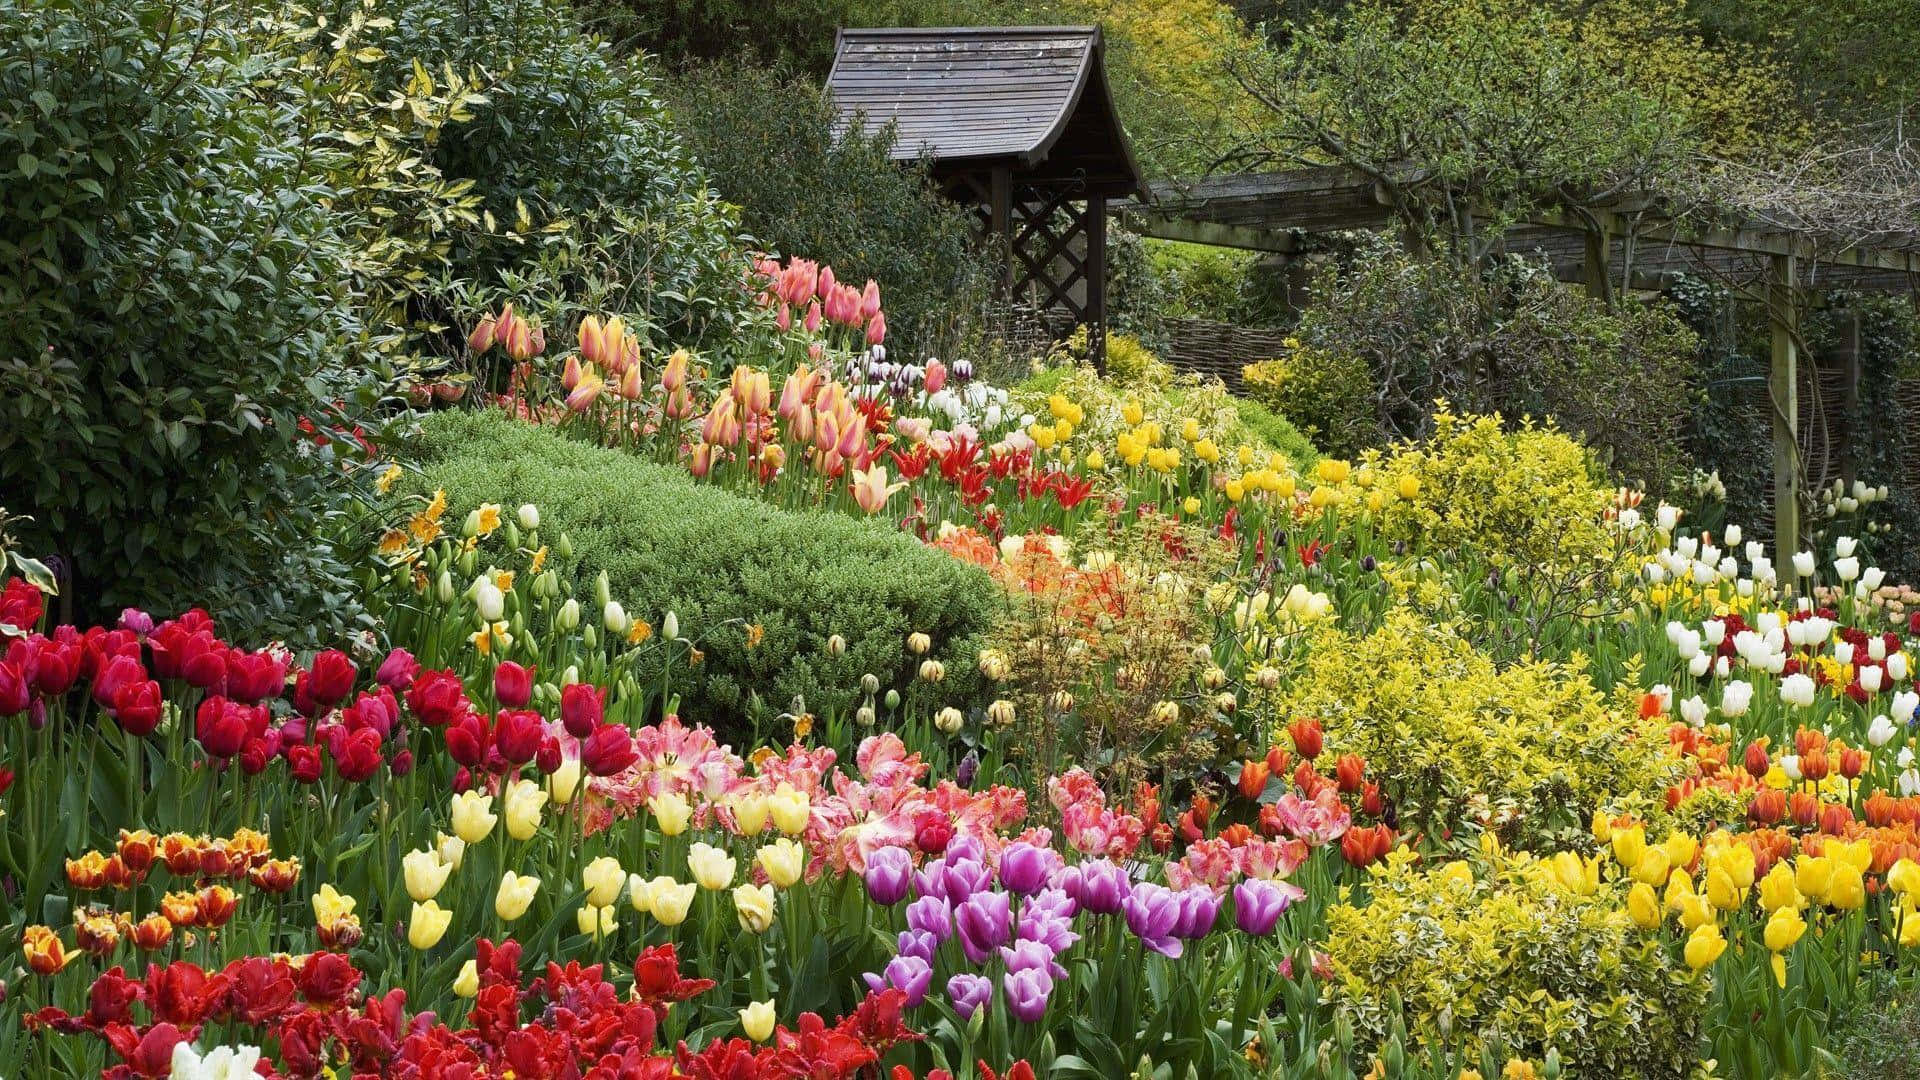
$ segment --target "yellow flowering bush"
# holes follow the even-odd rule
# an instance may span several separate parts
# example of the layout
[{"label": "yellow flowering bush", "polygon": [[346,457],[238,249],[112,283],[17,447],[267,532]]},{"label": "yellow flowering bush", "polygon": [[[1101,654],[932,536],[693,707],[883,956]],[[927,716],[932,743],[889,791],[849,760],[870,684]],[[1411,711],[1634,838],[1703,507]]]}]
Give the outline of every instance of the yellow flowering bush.
[{"label": "yellow flowering bush", "polygon": [[1374,408],[1372,375],[1364,358],[1349,352],[1308,347],[1289,339],[1294,348],[1290,354],[1244,366],[1242,375],[1246,394],[1291,421],[1323,451],[1339,457],[1358,454],[1380,436]]},{"label": "yellow flowering bush", "polygon": [[1439,830],[1469,823],[1495,830],[1515,844],[1579,835],[1595,807],[1620,799],[1642,805],[1661,792],[1680,766],[1667,752],[1660,719],[1643,720],[1634,709],[1616,707],[1594,686],[1583,662],[1527,661],[1502,668],[1450,626],[1395,607],[1371,633],[1360,636],[1321,623],[1312,632],[1309,651],[1294,676],[1266,698],[1278,723],[1310,716],[1322,720],[1328,753],[1359,752],[1399,810],[1403,827]]},{"label": "yellow flowering bush", "polygon": [[1695,1067],[1709,984],[1672,958],[1658,940],[1641,935],[1608,888],[1570,888],[1555,878],[1548,864],[1522,856],[1495,855],[1477,877],[1463,861],[1426,869],[1404,848],[1374,867],[1365,903],[1349,902],[1329,907],[1327,948],[1333,967],[1331,997],[1365,1039],[1377,1044],[1400,1019],[1419,1044],[1461,1044],[1473,1057],[1496,1035],[1510,1053],[1536,1059],[1555,1049],[1572,1076],[1681,1077]]},{"label": "yellow flowering bush", "polygon": [[1427,439],[1384,454],[1368,453],[1364,462],[1382,474],[1384,485],[1391,489],[1410,476],[1417,485],[1418,497],[1389,503],[1377,524],[1386,539],[1424,542],[1432,550],[1468,549],[1505,564],[1575,569],[1609,562],[1616,545],[1602,515],[1613,492],[1598,479],[1588,450],[1552,426],[1526,422],[1509,431],[1497,415],[1455,415],[1442,403],[1433,417],[1434,431]]}]

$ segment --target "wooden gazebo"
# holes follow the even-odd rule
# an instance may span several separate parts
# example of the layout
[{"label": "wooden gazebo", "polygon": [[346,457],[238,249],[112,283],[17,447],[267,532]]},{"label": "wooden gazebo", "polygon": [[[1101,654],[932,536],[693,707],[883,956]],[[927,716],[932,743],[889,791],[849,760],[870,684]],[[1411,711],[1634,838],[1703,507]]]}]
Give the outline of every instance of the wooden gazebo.
[{"label": "wooden gazebo", "polygon": [[1087,325],[1097,356],[1103,358],[1106,315],[1106,218],[1109,200],[1146,197],[1147,191],[1119,120],[1104,72],[1102,35],[1098,27],[986,27],[841,30],[827,86],[844,122],[872,132],[893,124],[896,160],[926,159],[944,194],[974,211],[978,233],[1001,246],[1004,255],[1002,289],[1010,298],[1031,302],[1064,326]]}]

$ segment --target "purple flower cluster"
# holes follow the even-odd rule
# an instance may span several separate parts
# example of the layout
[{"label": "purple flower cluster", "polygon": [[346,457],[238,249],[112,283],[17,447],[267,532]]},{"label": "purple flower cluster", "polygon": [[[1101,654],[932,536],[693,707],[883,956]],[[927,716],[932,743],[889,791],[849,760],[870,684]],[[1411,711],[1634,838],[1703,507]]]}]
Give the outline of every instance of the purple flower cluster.
[{"label": "purple flower cluster", "polygon": [[[915,871],[906,848],[887,848],[868,856],[865,883],[873,902],[889,908],[908,900],[905,929],[898,934],[896,954],[883,971],[864,975],[869,987],[902,989],[911,1007],[921,1003],[930,989],[941,947],[952,941],[968,966],[983,967],[996,958],[1001,962],[1000,987],[1010,1014],[1027,1023],[1043,1018],[1056,983],[1068,976],[1060,957],[1081,939],[1073,922],[1078,914],[1117,916],[1149,947],[1172,958],[1183,954],[1185,942],[1205,937],[1217,924],[1223,897],[1201,884],[1182,890],[1131,880],[1125,869],[1104,857],[1069,866],[1053,849],[1016,841],[1001,852],[997,867],[990,867],[979,841],[964,835],[953,840],[942,855]],[[1233,888],[1233,919],[1243,932],[1256,936],[1270,933],[1297,893],[1281,883],[1252,879]],[[995,982],[987,975],[965,970],[948,979],[945,990],[957,1013],[967,1019],[992,1000]]]}]

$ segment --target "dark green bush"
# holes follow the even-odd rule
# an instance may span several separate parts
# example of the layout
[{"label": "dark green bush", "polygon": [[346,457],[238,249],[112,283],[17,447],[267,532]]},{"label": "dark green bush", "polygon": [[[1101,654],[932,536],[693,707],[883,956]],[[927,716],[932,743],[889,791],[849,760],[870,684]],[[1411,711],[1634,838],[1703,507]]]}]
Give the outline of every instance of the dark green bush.
[{"label": "dark green bush", "polygon": [[343,409],[368,404],[348,366],[357,337],[351,251],[329,213],[328,167],[287,113],[255,98],[248,44],[217,11],[161,0],[0,0],[0,310],[0,506],[33,519],[13,526],[25,551],[59,557],[73,579],[76,617],[100,618],[123,604],[205,604],[239,627],[272,633],[331,626],[350,612],[340,567],[321,538],[348,481],[344,459],[361,456],[351,439],[321,447],[300,428],[354,424]]},{"label": "dark green bush", "polygon": [[[586,596],[597,573],[608,572],[613,594],[632,615],[658,623],[666,609],[677,612],[683,636],[705,639],[701,679],[683,703],[683,714],[737,731],[742,715],[758,722],[787,709],[798,695],[815,714],[857,705],[861,675],[870,671],[916,706],[967,705],[979,685],[974,659],[994,610],[994,587],[983,573],[884,525],[829,513],[790,513],[695,481],[677,469],[586,445],[498,413],[449,412],[433,415],[424,426],[422,489],[444,488],[456,516],[483,502],[539,505],[545,532],[570,537]],[[915,678],[918,660],[904,649],[906,636],[917,630],[933,636],[935,656],[946,660],[947,680],[935,686]],[[766,635],[759,647],[747,649],[743,625],[758,622]],[[829,636],[844,635],[849,649],[837,658],[826,649]]]},{"label": "dark green bush", "polygon": [[959,319],[989,284],[984,262],[971,250],[967,213],[937,196],[923,169],[891,160],[891,133],[835,135],[835,111],[817,83],[737,62],[694,67],[670,82],[669,94],[676,120],[722,197],[741,207],[742,225],[760,246],[784,256],[800,256],[831,265],[840,278],[855,285],[870,277],[881,284],[892,346],[945,355]]}]

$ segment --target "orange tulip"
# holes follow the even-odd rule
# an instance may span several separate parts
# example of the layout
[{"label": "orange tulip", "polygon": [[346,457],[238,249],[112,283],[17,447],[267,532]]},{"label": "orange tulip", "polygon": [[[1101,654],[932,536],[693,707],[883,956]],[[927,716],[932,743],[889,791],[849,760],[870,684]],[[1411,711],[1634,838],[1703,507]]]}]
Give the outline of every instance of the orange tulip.
[{"label": "orange tulip", "polygon": [[76,957],[78,953],[68,953],[56,933],[46,925],[27,926],[25,933],[23,949],[29,969],[39,975],[53,975],[61,970]]},{"label": "orange tulip", "polygon": [[1257,800],[1268,784],[1271,774],[1265,761],[1248,760],[1243,762],[1238,781],[1238,789],[1243,796],[1250,800]]},{"label": "orange tulip", "polygon": [[237,907],[237,895],[226,885],[212,885],[201,889],[197,895],[200,920],[200,925],[210,928],[218,928],[230,921]]},{"label": "orange tulip", "polygon": [[101,889],[107,885],[107,857],[96,851],[89,851],[77,859],[68,858],[65,862],[66,875],[70,885],[76,889],[85,890]]},{"label": "orange tulip", "polygon": [[249,881],[257,888],[270,893],[286,893],[299,881],[301,869],[299,859],[267,860],[252,866],[248,873]]},{"label": "orange tulip", "polygon": [[868,470],[853,470],[851,489],[856,502],[865,513],[872,514],[881,510],[895,493],[907,486],[904,480],[889,485],[885,466],[877,463]]},{"label": "orange tulip", "polygon": [[159,841],[154,834],[145,830],[130,832],[123,828],[120,833],[117,845],[117,855],[134,874],[144,874],[150,867],[156,855]]},{"label": "orange tulip", "polygon": [[173,931],[173,924],[166,916],[156,913],[148,916],[130,927],[129,935],[134,944],[142,950],[155,951],[165,947],[172,937]]}]

